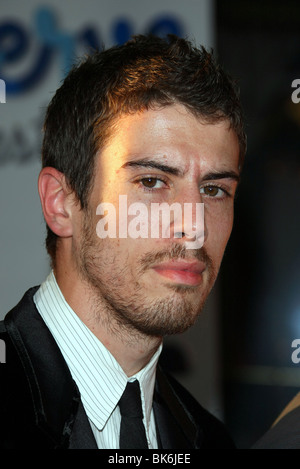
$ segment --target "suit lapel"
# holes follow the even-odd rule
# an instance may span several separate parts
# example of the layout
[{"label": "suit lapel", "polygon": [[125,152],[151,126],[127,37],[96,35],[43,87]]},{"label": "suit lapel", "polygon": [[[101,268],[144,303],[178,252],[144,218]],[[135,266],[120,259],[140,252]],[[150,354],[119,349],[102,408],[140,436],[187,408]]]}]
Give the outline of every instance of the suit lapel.
[{"label": "suit lapel", "polygon": [[74,423],[72,428],[72,432],[70,437],[69,448],[67,449],[97,449],[97,445],[86,414],[81,401],[80,401],[78,409]]},{"label": "suit lapel", "polygon": [[194,422],[192,417],[188,412],[175,390],[169,378],[168,378],[158,366],[157,375],[156,387],[154,395],[153,406],[157,430],[159,444],[162,449],[185,449],[198,448],[201,446],[202,434]]}]

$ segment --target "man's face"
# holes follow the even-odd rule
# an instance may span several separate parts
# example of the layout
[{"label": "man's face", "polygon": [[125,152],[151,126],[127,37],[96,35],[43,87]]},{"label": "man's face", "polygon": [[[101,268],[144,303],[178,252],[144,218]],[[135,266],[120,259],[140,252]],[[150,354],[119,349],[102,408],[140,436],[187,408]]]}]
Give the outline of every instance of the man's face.
[{"label": "man's face", "polygon": [[[226,245],[232,229],[234,198],[239,176],[239,146],[236,134],[230,129],[227,121],[209,125],[195,117],[179,104],[163,108],[122,116],[119,120],[106,147],[99,152],[88,212],[82,212],[82,219],[73,235],[75,261],[79,272],[92,288],[100,305],[104,305],[112,321],[148,335],[162,336],[184,331],[195,322],[215,281]],[[151,238],[151,218],[143,220],[150,230],[147,238],[119,237],[120,218],[129,225],[134,217],[119,209],[119,195],[126,196],[127,208],[138,202],[151,212],[151,203],[190,204],[204,203],[204,217],[205,227],[203,248],[189,249],[188,227],[183,225],[174,217],[170,219],[170,237]],[[112,203],[116,211],[116,237],[100,238],[95,229],[101,218],[96,208],[103,203]],[[201,237],[203,233],[203,226],[193,221],[194,235]]]}]

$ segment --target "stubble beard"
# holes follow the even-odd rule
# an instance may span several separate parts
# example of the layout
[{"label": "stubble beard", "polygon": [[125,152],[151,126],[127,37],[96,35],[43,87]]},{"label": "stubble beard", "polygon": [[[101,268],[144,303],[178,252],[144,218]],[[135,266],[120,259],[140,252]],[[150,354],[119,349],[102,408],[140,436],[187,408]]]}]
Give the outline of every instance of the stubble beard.
[{"label": "stubble beard", "polygon": [[[204,248],[197,250],[188,250],[182,245],[174,244],[167,250],[146,253],[138,262],[138,266],[134,276],[132,272],[134,267],[130,263],[128,257],[123,266],[118,264],[118,252],[109,249],[110,243],[117,240],[99,239],[96,234],[96,230],[92,220],[91,214],[86,213],[84,219],[81,244],[76,249],[77,269],[82,278],[90,287],[95,313],[106,328],[110,328],[111,332],[122,334],[125,330],[130,336],[139,335],[160,337],[181,333],[185,331],[195,323],[201,312],[217,276],[211,259],[207,254]],[[182,285],[166,284],[169,293],[160,298],[150,299],[141,279],[155,263],[178,258],[186,259],[192,257],[198,259],[206,264],[207,281],[197,289],[198,296],[194,293],[196,288]]]}]

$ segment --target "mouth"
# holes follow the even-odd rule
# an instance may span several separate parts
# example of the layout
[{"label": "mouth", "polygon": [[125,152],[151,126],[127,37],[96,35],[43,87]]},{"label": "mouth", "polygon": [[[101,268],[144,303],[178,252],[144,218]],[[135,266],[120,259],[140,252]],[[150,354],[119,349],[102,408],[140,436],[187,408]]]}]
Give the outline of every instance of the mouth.
[{"label": "mouth", "polygon": [[193,286],[197,286],[201,284],[203,280],[203,276],[202,275],[206,267],[206,266],[203,262],[195,261],[177,260],[159,264],[152,267],[154,271],[163,277],[175,283],[180,284]]}]

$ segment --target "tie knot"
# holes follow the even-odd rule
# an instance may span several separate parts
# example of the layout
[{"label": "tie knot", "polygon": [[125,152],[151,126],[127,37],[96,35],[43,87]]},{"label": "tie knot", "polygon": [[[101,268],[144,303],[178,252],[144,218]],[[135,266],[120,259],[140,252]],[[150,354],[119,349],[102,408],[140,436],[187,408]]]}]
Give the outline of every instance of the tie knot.
[{"label": "tie knot", "polygon": [[119,404],[120,410],[122,417],[137,418],[142,418],[143,414],[141,402],[140,389],[139,382],[136,380],[132,382],[128,382],[124,392],[120,399]]}]

